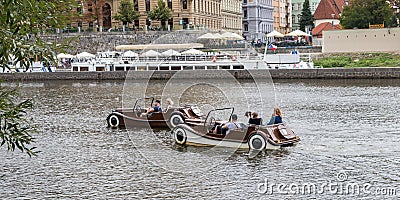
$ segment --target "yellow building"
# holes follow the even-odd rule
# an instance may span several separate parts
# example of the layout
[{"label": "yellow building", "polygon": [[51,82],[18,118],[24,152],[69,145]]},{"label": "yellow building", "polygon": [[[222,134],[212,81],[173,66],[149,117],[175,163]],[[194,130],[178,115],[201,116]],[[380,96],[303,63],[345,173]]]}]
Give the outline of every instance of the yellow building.
[{"label": "yellow building", "polygon": [[222,28],[223,30],[236,33],[240,35],[242,34],[242,0],[221,0],[221,6],[222,24]]},{"label": "yellow building", "polygon": [[[213,30],[221,30],[222,23],[221,0],[165,0],[167,5],[172,11],[172,18],[167,22],[171,29],[178,29],[189,28],[193,29],[200,28],[207,28]],[[112,16],[114,16],[118,13],[119,5],[122,0],[86,0],[81,3],[83,8],[78,9],[77,12],[81,13],[83,17],[74,18],[70,26],[77,27],[81,27],[84,29],[91,29],[102,28],[102,30],[106,30],[110,28],[119,27],[123,24],[122,23],[113,19]],[[135,10],[139,13],[140,18],[134,22],[135,26],[141,28],[145,29],[148,27],[160,27],[161,25],[159,21],[152,20],[147,17],[147,13],[151,11],[157,4],[157,0],[130,0],[134,4]],[[228,25],[229,28],[237,26]],[[239,8],[235,8],[236,13]],[[240,1],[235,0],[236,3]]]}]

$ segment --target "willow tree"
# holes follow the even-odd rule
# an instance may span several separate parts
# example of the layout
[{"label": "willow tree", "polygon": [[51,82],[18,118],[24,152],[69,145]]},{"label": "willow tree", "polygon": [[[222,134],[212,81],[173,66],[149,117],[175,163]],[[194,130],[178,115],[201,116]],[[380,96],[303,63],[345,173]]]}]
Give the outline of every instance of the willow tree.
[{"label": "willow tree", "polygon": [[[76,13],[77,5],[74,0],[54,1],[20,0],[3,0],[0,6],[0,37],[2,41],[0,45],[0,67],[4,70],[9,67],[7,62],[12,61],[16,63],[27,70],[31,64],[31,60],[38,58],[42,61],[54,63],[56,58],[55,57],[57,52],[65,52],[65,49],[69,47],[69,40],[64,43],[48,42],[41,40],[40,35],[51,29],[64,28],[71,17],[71,13]],[[30,156],[35,154],[33,148],[28,147],[34,140],[30,134],[34,129],[26,118],[25,114],[32,106],[32,99],[25,100],[19,99],[16,90],[2,87],[0,89],[0,146],[7,145],[9,151],[13,151],[17,148],[28,153]]]},{"label": "willow tree", "polygon": [[164,1],[162,0],[158,0],[158,2],[157,4],[149,14],[150,15],[148,15],[150,19],[160,21],[162,25],[163,29],[165,29],[165,22],[172,18],[171,11],[171,9],[167,7]]},{"label": "willow tree", "polygon": [[140,15],[134,10],[134,5],[128,0],[124,0],[122,1],[121,1],[117,15],[116,15],[113,17],[114,19],[122,22],[124,26],[126,26],[130,23],[139,18]]}]

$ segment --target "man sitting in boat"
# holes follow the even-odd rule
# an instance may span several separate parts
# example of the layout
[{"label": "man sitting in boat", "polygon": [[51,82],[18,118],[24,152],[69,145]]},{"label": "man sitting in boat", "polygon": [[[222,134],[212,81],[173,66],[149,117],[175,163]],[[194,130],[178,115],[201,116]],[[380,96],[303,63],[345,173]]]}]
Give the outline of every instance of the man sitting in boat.
[{"label": "man sitting in boat", "polygon": [[230,130],[236,129],[241,127],[239,123],[237,123],[238,116],[236,114],[232,114],[231,118],[231,122],[227,122],[227,123],[221,125],[217,125],[213,132],[215,134],[225,134],[225,135],[229,134]]},{"label": "man sitting in boat", "polygon": [[153,113],[158,112],[162,112],[162,107],[161,109],[160,102],[161,104],[160,100],[155,100],[154,105],[154,107],[150,107],[148,108],[146,113],[143,113],[142,112],[141,117],[144,117],[152,114]]},{"label": "man sitting in boat", "polygon": [[245,116],[249,118],[248,124],[258,125],[262,125],[262,118],[259,117],[257,112],[246,112]]}]

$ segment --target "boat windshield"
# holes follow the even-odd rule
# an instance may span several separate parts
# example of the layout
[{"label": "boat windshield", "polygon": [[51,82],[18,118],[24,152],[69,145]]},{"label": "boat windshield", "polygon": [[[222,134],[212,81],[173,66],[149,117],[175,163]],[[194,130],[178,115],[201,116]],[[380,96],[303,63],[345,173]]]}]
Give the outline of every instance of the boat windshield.
[{"label": "boat windshield", "polygon": [[206,124],[204,125],[210,124],[210,122],[215,121],[217,121],[223,123],[230,121],[232,115],[234,111],[234,108],[232,107],[228,108],[223,108],[211,110],[207,115],[207,117],[205,122]]}]

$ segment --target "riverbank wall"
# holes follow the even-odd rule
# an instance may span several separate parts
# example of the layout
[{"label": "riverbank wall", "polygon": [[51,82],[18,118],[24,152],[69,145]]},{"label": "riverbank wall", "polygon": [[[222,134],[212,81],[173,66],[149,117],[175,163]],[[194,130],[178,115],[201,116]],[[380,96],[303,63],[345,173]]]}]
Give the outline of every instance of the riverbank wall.
[{"label": "riverbank wall", "polygon": [[[123,71],[117,71],[113,72],[55,72],[47,73],[43,72],[31,73],[0,73],[0,80],[5,81],[35,81],[58,80],[124,80],[128,77],[131,79],[148,79],[148,76],[155,80],[169,79],[178,71],[133,71],[129,72]],[[379,79],[400,78],[400,67],[398,68],[345,68],[317,69],[269,69],[270,74],[273,79]],[[238,79],[250,79],[255,76],[260,76],[256,78],[270,78],[268,77],[262,77],[264,73],[256,73],[259,71],[265,71],[260,69],[255,70],[250,70],[251,74],[246,70],[226,70]],[[212,70],[209,70],[205,78],[218,78],[213,76]],[[196,71],[191,71],[187,70],[182,73],[196,73]]]}]

